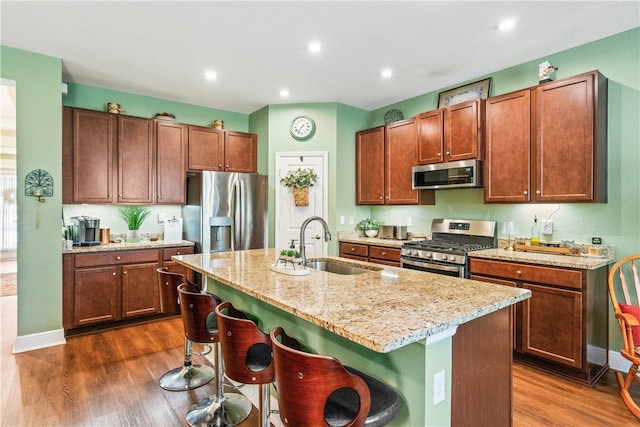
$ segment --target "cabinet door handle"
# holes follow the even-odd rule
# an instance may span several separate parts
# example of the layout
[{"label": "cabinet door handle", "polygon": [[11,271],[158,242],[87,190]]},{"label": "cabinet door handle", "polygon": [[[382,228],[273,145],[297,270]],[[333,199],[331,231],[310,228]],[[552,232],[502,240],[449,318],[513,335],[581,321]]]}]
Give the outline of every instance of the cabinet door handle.
[{"label": "cabinet door handle", "polygon": [[229,168],[229,165],[228,164],[224,167]]},{"label": "cabinet door handle", "polygon": [[386,256],[386,252],[382,252],[382,256]]},{"label": "cabinet door handle", "polygon": [[540,189],[539,191],[538,189],[536,192],[537,195],[540,195],[541,193]]},{"label": "cabinet door handle", "polygon": [[351,249],[352,252],[356,250],[355,246],[354,248],[353,246]]},{"label": "cabinet door handle", "polygon": [[525,195],[529,194],[528,193],[528,191],[526,190],[522,193]]},{"label": "cabinet door handle", "polygon": [[450,152],[448,151],[444,154],[449,155],[450,155]]},{"label": "cabinet door handle", "polygon": [[521,274],[522,276],[522,273],[519,269],[518,271],[517,269],[516,274],[520,276]]},{"label": "cabinet door handle", "polygon": [[116,276],[116,272],[113,272],[112,275],[115,276]]},{"label": "cabinet door handle", "polygon": [[181,255],[181,252],[179,251],[176,252],[177,255]]},{"label": "cabinet door handle", "polygon": [[222,169],[222,164],[220,164],[218,165],[219,169]]},{"label": "cabinet door handle", "polygon": [[116,260],[120,260],[122,258],[120,256],[116,256]]}]

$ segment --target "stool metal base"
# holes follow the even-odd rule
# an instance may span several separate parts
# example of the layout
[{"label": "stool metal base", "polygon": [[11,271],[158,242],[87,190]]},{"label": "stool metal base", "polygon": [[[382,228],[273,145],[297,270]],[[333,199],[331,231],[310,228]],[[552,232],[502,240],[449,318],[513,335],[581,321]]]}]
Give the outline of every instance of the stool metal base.
[{"label": "stool metal base", "polygon": [[205,365],[192,365],[175,368],[167,372],[160,378],[159,383],[160,387],[169,391],[184,391],[193,389],[204,385],[212,381],[215,376],[215,371],[212,367]]},{"label": "stool metal base", "polygon": [[248,398],[241,394],[237,393],[227,393],[221,398],[214,396],[202,399],[191,407],[187,414],[186,420],[189,425],[193,427],[204,427],[213,426],[217,427],[230,426],[235,426],[245,420],[249,415],[252,408],[252,404]]}]

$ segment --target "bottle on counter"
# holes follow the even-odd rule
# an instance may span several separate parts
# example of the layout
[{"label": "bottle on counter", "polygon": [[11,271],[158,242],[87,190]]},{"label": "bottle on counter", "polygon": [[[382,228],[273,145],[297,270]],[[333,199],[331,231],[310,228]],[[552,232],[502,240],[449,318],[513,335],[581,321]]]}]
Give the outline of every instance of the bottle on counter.
[{"label": "bottle on counter", "polygon": [[534,246],[539,246],[540,240],[540,231],[539,226],[537,220],[537,216],[534,215],[534,220],[533,225],[531,229],[531,245]]}]

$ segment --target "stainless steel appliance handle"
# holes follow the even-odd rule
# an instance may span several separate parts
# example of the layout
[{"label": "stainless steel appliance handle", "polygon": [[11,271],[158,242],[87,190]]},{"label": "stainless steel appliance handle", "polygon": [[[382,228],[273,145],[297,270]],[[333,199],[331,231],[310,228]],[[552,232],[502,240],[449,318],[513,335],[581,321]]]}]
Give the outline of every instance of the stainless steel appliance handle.
[{"label": "stainless steel appliance handle", "polygon": [[401,260],[402,265],[406,264],[418,267],[451,272],[460,272],[460,267],[454,266],[453,267],[439,264],[435,264],[424,262],[420,262],[404,259]]}]

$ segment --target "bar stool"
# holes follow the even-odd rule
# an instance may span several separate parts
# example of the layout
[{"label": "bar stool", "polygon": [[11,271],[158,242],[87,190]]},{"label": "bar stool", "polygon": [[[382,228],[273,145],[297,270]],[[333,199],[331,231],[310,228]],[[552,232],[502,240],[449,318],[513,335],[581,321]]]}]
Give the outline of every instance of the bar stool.
[{"label": "bar stool", "polygon": [[[192,358],[193,353],[204,356],[210,352],[200,353],[196,352],[192,352],[192,342],[185,332],[184,345],[184,360],[183,365],[170,370],[163,374],[159,380],[160,387],[169,391],[184,391],[193,389],[209,383],[215,376],[215,371],[212,367],[205,365],[193,365]],[[177,289],[180,284],[187,284],[190,292],[200,292],[200,287],[196,284],[190,281],[182,274],[169,272],[159,267],[157,270],[163,301],[168,302],[176,298],[179,305],[178,293]],[[215,299],[219,300],[218,296],[213,296]],[[185,323],[183,317],[183,327]]]},{"label": "bar stool", "polygon": [[270,385],[274,380],[274,370],[272,359],[271,339],[269,335],[262,332],[254,321],[250,320],[246,313],[236,309],[230,302],[224,302],[215,308],[218,322],[220,342],[225,370],[225,375],[232,380],[244,384],[254,384],[259,385],[259,413],[260,425],[264,427],[270,427]]},{"label": "bar stool", "polygon": [[271,331],[271,335],[280,417],[286,426],[383,426],[390,422],[400,411],[400,401],[396,392],[383,383],[352,368],[344,366],[335,358],[302,352],[293,348],[297,340],[286,335],[282,327],[278,327]]},{"label": "bar stool", "polygon": [[209,344],[213,346],[213,354],[216,368],[217,385],[216,394],[200,400],[190,408],[186,417],[187,423],[191,426],[234,426],[246,419],[251,410],[252,405],[248,398],[238,393],[223,393],[223,363],[220,352],[220,344],[215,309],[218,304],[211,294],[189,291],[189,285],[185,283],[178,286],[181,312],[187,337],[194,342]]}]

